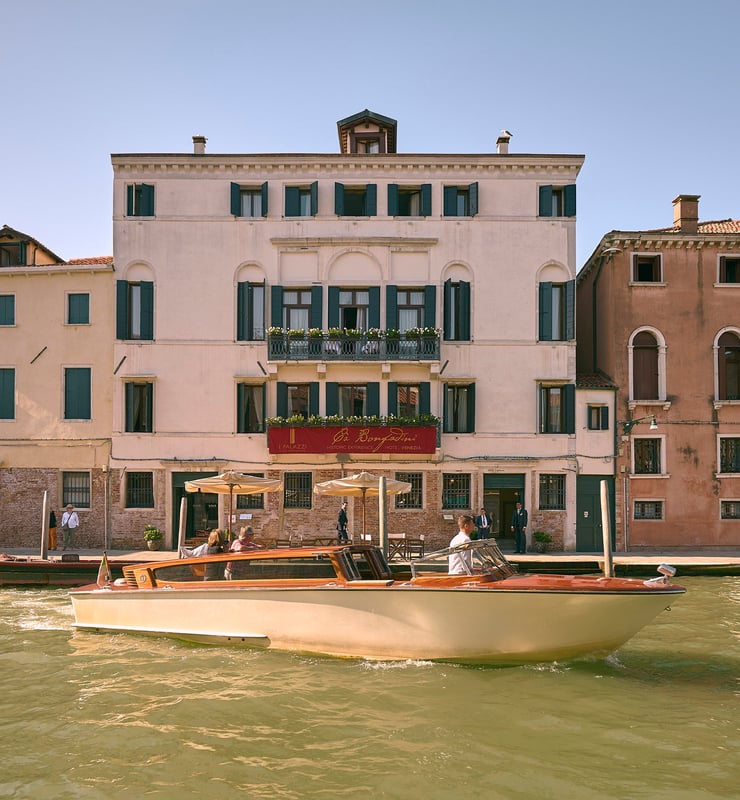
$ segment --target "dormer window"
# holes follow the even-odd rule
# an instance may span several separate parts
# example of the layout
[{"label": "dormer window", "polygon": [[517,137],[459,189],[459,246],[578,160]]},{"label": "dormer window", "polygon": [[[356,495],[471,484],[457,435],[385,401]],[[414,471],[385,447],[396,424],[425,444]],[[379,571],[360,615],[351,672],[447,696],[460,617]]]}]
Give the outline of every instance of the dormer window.
[{"label": "dormer window", "polygon": [[380,154],[396,152],[396,132],[397,124],[396,120],[366,110],[339,121],[337,125],[341,152],[345,154]]}]

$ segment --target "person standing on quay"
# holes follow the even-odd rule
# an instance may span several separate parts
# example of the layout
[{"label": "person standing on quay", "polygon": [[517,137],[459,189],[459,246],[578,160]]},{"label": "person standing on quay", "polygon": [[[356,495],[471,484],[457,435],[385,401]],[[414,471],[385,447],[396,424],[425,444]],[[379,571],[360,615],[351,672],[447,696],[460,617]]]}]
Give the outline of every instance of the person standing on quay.
[{"label": "person standing on quay", "polygon": [[338,515],[337,527],[337,533],[338,543],[343,543],[348,542],[348,526],[347,503],[346,501],[342,501]]},{"label": "person standing on quay", "polygon": [[57,523],[56,516],[54,510],[52,509],[49,516],[49,529],[48,544],[49,550],[57,550],[57,537],[56,533]]},{"label": "person standing on quay", "polygon": [[71,549],[75,547],[75,535],[76,531],[79,526],[79,518],[72,504],[68,504],[61,520],[63,544],[63,550]]},{"label": "person standing on quay", "polygon": [[475,518],[475,524],[478,529],[478,539],[486,539],[490,538],[491,534],[492,521],[491,516],[487,514],[485,508],[480,508],[480,515]]},{"label": "person standing on quay", "polygon": [[526,529],[528,522],[528,512],[522,506],[521,502],[517,502],[515,510],[512,517],[511,528],[512,533],[514,533],[516,546],[515,553],[520,554],[526,553]]}]

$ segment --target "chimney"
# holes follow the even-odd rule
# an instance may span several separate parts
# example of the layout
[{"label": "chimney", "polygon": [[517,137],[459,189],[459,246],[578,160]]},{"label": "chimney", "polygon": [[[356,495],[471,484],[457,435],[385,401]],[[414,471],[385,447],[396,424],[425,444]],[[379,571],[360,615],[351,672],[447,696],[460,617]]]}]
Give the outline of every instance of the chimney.
[{"label": "chimney", "polygon": [[508,154],[509,143],[512,136],[512,134],[506,130],[502,130],[496,142],[497,150],[497,154]]},{"label": "chimney", "polygon": [[207,139],[205,136],[200,135],[196,135],[192,137],[194,150],[194,154],[199,155],[205,154],[205,147]]},{"label": "chimney", "polygon": [[680,233],[695,234],[698,232],[698,202],[701,196],[695,195],[679,195],[673,200],[674,212],[674,225]]}]

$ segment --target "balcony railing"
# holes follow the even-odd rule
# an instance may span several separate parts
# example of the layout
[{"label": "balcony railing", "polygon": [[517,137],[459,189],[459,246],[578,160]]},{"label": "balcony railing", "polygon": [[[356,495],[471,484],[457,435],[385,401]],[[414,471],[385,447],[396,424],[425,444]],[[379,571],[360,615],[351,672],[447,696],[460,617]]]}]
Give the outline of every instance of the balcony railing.
[{"label": "balcony railing", "polygon": [[268,331],[268,360],[341,361],[435,361],[440,359],[440,333],[422,335],[400,334],[396,337],[390,337],[382,333],[377,338],[366,334],[354,335],[343,334],[335,335],[322,332],[320,335],[295,335],[295,331],[276,333]]}]

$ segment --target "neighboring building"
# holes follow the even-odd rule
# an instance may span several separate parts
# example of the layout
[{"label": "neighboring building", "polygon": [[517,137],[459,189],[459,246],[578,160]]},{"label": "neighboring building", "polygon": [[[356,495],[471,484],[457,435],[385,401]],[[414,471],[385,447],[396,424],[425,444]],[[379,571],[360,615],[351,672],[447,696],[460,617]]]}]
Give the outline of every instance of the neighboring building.
[{"label": "neighboring building", "polygon": [[[433,545],[445,545],[454,532],[456,514],[486,506],[505,536],[516,500],[523,500],[530,513],[530,530],[550,530],[558,546],[576,548],[575,341],[575,186],[583,156],[510,154],[508,133],[499,137],[497,153],[448,155],[396,153],[396,121],[365,110],[338,123],[339,154],[206,154],[204,137],[193,137],[193,154],[113,154],[114,182],[113,234],[117,289],[112,447],[112,527],[117,544],[139,541],[145,522],[164,528],[170,545],[176,540],[185,481],[231,468],[284,480],[283,494],[240,498],[237,516],[262,533],[333,534],[339,500],[313,495],[313,483],[364,469],[411,482],[412,492],[389,500],[389,531],[426,534]],[[223,497],[189,495],[187,532],[226,524]],[[350,504],[350,529],[359,533],[360,502]],[[368,528],[377,530],[377,503],[369,501]],[[348,418],[391,424],[343,426]],[[435,422],[437,427],[404,426],[404,421]]]},{"label": "neighboring building", "polygon": [[43,492],[60,519],[63,506],[70,501],[78,509],[81,525],[77,543],[81,546],[104,547],[109,529],[107,525],[107,471],[110,454],[110,426],[112,402],[111,369],[114,331],[113,272],[112,257],[65,261],[31,237],[6,226],[0,229],[0,508],[0,547],[41,545]]},{"label": "neighboring building", "polygon": [[681,195],[674,200],[674,224],[671,228],[642,231],[613,231],[605,235],[578,276],[578,372],[603,372],[617,385],[616,529],[618,549],[736,546],[740,541],[740,221],[699,222],[697,195]]}]

